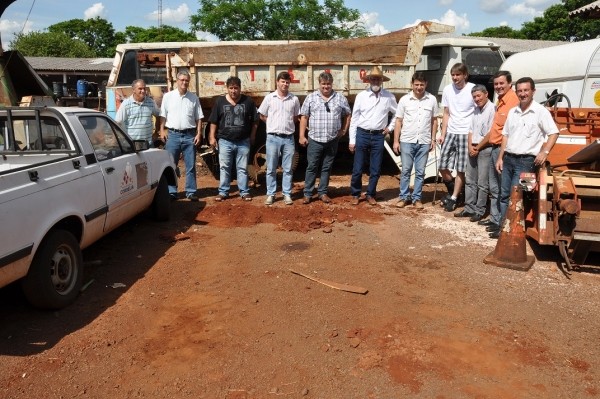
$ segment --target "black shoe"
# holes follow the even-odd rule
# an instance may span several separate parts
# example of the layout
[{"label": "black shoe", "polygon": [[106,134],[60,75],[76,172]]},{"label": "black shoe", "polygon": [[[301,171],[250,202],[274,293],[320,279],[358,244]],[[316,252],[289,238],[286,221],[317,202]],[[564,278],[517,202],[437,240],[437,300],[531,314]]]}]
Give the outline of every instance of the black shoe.
[{"label": "black shoe", "polygon": [[473,217],[476,215],[464,209],[454,214],[455,217],[463,218],[464,217]]},{"label": "black shoe", "polygon": [[457,204],[456,200],[455,200],[450,197],[444,206],[444,210],[447,212],[451,212],[457,209]]},{"label": "black shoe", "polygon": [[480,220],[478,223],[478,225],[485,226],[495,225],[495,223],[490,219],[486,219],[484,220]]},{"label": "black shoe", "polygon": [[500,231],[499,230],[495,230],[497,231],[494,231],[489,234],[489,238],[496,239],[498,239],[500,235]]},{"label": "black shoe", "polygon": [[493,224],[486,227],[486,231],[489,232],[499,231],[500,229],[498,225],[494,224]]},{"label": "black shoe", "polygon": [[444,207],[449,199],[451,198],[451,195],[448,194],[444,196],[440,201],[441,208],[442,207]]},{"label": "black shoe", "polygon": [[170,196],[170,200],[173,201],[179,200],[178,199],[177,195],[173,194],[168,195]]},{"label": "black shoe", "polygon": [[474,215],[472,216],[471,216],[469,220],[471,221],[469,222],[479,222],[482,218],[482,216],[480,215]]}]

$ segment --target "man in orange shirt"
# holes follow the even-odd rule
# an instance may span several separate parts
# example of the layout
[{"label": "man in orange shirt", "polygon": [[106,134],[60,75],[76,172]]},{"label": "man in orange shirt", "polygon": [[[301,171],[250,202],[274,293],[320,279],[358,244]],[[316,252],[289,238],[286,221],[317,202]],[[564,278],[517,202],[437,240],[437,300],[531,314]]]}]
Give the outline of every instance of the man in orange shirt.
[{"label": "man in orange shirt", "polygon": [[509,110],[519,105],[519,99],[511,86],[512,78],[510,72],[506,71],[497,71],[493,78],[494,90],[497,95],[495,116],[490,131],[472,151],[476,153],[491,144],[492,148],[489,177],[489,187],[491,199],[490,208],[490,218],[477,222],[481,225],[486,226],[486,230],[492,234],[497,234],[501,218],[499,197],[500,185],[500,175],[495,167],[499,154],[502,141],[502,133],[507,117]]}]

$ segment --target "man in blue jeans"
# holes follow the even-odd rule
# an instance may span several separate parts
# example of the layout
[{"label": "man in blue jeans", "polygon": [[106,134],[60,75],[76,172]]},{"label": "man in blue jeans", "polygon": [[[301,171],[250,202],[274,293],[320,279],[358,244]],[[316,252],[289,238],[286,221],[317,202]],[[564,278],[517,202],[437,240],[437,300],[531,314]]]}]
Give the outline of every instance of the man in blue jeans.
[{"label": "man in blue jeans", "polygon": [[[163,97],[160,114],[161,118],[161,137],[166,143],[165,148],[170,154],[177,166],[181,154],[183,154],[186,172],[185,190],[186,196],[190,201],[198,201],[196,177],[196,147],[201,141],[201,121],[204,116],[202,110],[199,98],[188,90],[190,82],[190,74],[186,71],[180,71],[177,75],[177,89],[166,93]],[[177,199],[177,185],[169,185],[169,194],[173,200]]]},{"label": "man in blue jeans", "polygon": [[[401,98],[397,106],[393,148],[396,154],[400,151],[402,166],[399,198],[395,206],[403,209],[411,200],[417,210],[423,208],[421,197],[426,166],[429,152],[433,150],[438,127],[437,117],[438,111],[437,98],[426,91],[427,81],[423,72],[416,72],[411,79],[412,91]],[[412,196],[410,192],[410,183],[413,166],[415,170],[415,175]]]},{"label": "man in blue jeans", "polygon": [[349,132],[349,151],[355,155],[351,180],[352,205],[358,205],[360,200],[362,185],[362,177],[364,165],[369,156],[369,181],[366,193],[366,200],[371,205],[376,205],[376,188],[380,175],[384,146],[384,137],[394,129],[394,119],[389,117],[396,112],[397,103],[393,94],[386,90],[382,89],[382,83],[391,80],[384,75],[379,67],[375,66],[366,78],[369,82],[369,88],[356,95]]},{"label": "man in blue jeans", "polygon": [[[330,72],[322,72],[319,76],[319,89],[306,97],[300,110],[299,144],[307,147],[307,157],[308,165],[306,171],[303,204],[310,204],[316,180],[317,170],[321,169],[319,185],[317,190],[318,198],[325,203],[330,203],[331,199],[327,194],[331,169],[335,157],[337,153],[339,138],[343,136],[349,128],[351,113],[347,98],[332,89],[333,77]],[[307,139],[306,131],[309,130]]]},{"label": "man in blue jeans", "polygon": [[[520,174],[523,172],[534,173],[536,168],[544,164],[559,135],[559,130],[550,113],[545,107],[533,100],[535,89],[535,82],[529,77],[524,77],[516,81],[516,93],[519,99],[519,105],[509,111],[503,131],[499,157],[496,163],[496,168],[501,175],[500,202],[501,221],[505,219],[511,192],[513,186],[520,184]],[[490,238],[499,238],[502,222],[499,230],[490,233]]]},{"label": "man in blue jeans", "polygon": [[228,198],[231,184],[231,174],[233,163],[235,162],[237,173],[237,181],[240,197],[245,201],[251,201],[252,197],[249,190],[247,168],[250,146],[254,143],[258,122],[258,115],[254,101],[248,96],[241,94],[241,79],[233,76],[228,78],[226,82],[227,94],[216,98],[209,118],[210,128],[209,144],[213,147],[217,147],[217,137],[218,141],[220,172],[219,194],[214,201],[222,201]]},{"label": "man in blue jeans", "polygon": [[295,150],[294,138],[295,124],[298,120],[300,105],[298,98],[288,91],[292,76],[287,72],[282,72],[278,74],[276,82],[277,90],[266,96],[258,110],[260,117],[266,124],[266,161],[267,171],[266,175],[267,195],[265,205],[273,205],[277,184],[277,169],[280,157],[283,171],[282,186],[283,197],[285,205],[292,205],[293,201],[291,197],[292,185],[292,162]]}]

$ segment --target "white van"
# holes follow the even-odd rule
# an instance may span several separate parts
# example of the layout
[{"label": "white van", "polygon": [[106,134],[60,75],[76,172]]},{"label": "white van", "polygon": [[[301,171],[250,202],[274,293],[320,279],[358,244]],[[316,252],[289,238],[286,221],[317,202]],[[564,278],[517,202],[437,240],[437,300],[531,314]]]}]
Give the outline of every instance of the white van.
[{"label": "white van", "polygon": [[522,77],[530,77],[535,81],[536,87],[535,100],[542,103],[554,95],[563,94],[567,98],[554,96],[554,101],[550,100],[547,105],[556,105],[560,107],[570,107],[595,108],[600,107],[600,39],[594,39],[586,41],[577,42],[514,54],[502,64],[501,69],[510,71],[514,81]]}]

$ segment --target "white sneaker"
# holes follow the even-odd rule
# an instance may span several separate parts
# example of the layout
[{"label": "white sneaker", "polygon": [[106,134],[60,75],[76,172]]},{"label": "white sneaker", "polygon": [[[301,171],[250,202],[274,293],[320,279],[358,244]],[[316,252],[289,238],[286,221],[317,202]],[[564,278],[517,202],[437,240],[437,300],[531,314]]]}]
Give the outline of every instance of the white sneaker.
[{"label": "white sneaker", "polygon": [[267,197],[265,201],[265,205],[272,205],[274,201],[274,196],[270,195],[268,196]]},{"label": "white sneaker", "polygon": [[291,197],[292,196],[286,195],[284,195],[284,203],[287,205],[293,205],[293,201]]}]

